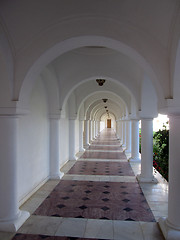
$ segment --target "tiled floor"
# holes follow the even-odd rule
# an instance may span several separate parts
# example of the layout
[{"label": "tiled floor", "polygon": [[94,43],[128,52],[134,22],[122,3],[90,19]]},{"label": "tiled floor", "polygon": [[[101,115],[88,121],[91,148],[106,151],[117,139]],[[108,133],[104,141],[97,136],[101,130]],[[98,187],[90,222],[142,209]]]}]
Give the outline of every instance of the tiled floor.
[{"label": "tiled floor", "polygon": [[77,161],[74,165],[69,171],[68,174],[88,175],[104,175],[123,176],[134,176],[134,172],[133,172],[129,162],[106,162],[88,161],[84,160],[86,161]]},{"label": "tiled floor", "polygon": [[[91,240],[88,238],[82,238],[68,237],[52,236],[45,235],[41,235],[25,234],[16,234],[16,236],[12,239],[15,240],[38,240],[42,239],[51,240],[74,240],[76,239],[83,240],[87,239],[85,240]],[[96,240],[95,238],[94,240]]]},{"label": "tiled floor", "polygon": [[17,234],[11,233],[0,232],[0,240],[28,240],[32,239],[36,240],[45,239],[57,240],[84,239],[94,239],[137,240],[162,240],[163,238],[156,222],[160,216],[167,216],[168,188],[167,184],[157,172],[156,177],[160,183],[156,184],[142,183],[139,185],[135,177],[140,171],[140,162],[133,162],[129,164],[125,156],[121,159],[122,153],[122,149],[118,140],[116,140],[114,132],[109,129],[102,132],[100,138],[94,141],[85,154],[79,158],[78,162],[72,161],[68,162],[62,169],[65,174],[61,181],[55,180],[50,180],[33,195],[20,209],[29,211],[32,215],[30,217],[19,230]]},{"label": "tiled floor", "polygon": [[98,219],[115,220],[134,221],[142,221],[151,222],[155,221],[154,217],[140,188],[138,183],[134,183],[100,182],[78,181],[62,180],[34,213],[36,215],[48,216],[67,217],[83,218]]},{"label": "tiled floor", "polygon": [[82,156],[82,158],[86,159],[87,158],[104,159],[126,159],[126,157],[124,153],[122,152],[118,152],[116,151],[117,152],[113,151],[115,152],[105,151],[107,152],[103,151],[104,152],[99,151],[97,152],[93,151],[89,152],[91,151],[86,151]]}]

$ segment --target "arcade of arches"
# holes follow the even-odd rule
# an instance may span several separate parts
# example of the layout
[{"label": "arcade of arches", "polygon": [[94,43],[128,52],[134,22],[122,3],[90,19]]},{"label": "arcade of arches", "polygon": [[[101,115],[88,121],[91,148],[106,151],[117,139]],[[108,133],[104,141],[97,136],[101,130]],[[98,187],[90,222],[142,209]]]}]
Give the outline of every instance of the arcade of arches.
[{"label": "arcade of arches", "polygon": [[[16,232],[30,216],[28,211],[19,210],[22,204],[50,179],[63,179],[63,172],[59,170],[68,163],[76,161],[78,155],[87,149],[93,140],[98,137],[103,128],[114,131],[131,163],[137,163],[141,165],[141,171],[137,178],[140,183],[155,185],[158,181],[153,174],[152,158],[153,154],[152,144],[153,128],[153,119],[160,113],[168,115],[170,120],[170,135],[168,213],[168,217],[159,216],[158,223],[166,239],[180,239],[180,190],[179,186],[180,176],[180,149],[178,144],[180,139],[180,2],[176,0],[130,0],[126,1],[120,0],[89,1],[79,0],[37,0],[18,0],[14,1],[2,0],[0,4],[0,139],[0,232]],[[139,153],[139,120],[141,120],[142,140],[142,152],[140,160]],[[106,80],[102,86],[98,85],[97,78]]]}]

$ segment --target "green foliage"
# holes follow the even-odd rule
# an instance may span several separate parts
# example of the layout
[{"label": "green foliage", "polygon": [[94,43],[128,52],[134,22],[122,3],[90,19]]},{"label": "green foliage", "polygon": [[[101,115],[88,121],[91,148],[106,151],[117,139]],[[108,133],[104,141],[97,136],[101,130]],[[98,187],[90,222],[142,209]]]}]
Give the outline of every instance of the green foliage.
[{"label": "green foliage", "polygon": [[163,125],[164,129],[162,130],[160,130],[154,133],[153,140],[153,166],[154,166],[156,170],[158,170],[165,179],[168,180],[168,169],[169,149],[169,130],[167,130],[165,125]]},{"label": "green foliage", "polygon": [[[162,176],[168,181],[168,171],[169,163],[168,165],[169,153],[169,130],[167,130],[165,125],[163,125],[163,129],[156,132],[153,132],[153,165],[156,170],[159,171]],[[141,129],[139,129],[139,151],[141,154]]]}]

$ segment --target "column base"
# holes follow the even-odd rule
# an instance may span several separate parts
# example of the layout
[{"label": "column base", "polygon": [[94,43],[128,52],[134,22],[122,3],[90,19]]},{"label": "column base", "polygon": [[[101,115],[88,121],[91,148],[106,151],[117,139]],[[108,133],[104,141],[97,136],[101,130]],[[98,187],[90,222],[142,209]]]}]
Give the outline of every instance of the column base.
[{"label": "column base", "polygon": [[136,177],[138,181],[138,182],[147,183],[158,183],[158,180],[153,176],[149,178],[143,177],[142,177],[140,173],[139,175],[136,176],[138,177]]},{"label": "column base", "polygon": [[0,231],[9,232],[16,232],[23,224],[30,216],[30,213],[26,211],[22,211],[20,210],[17,218],[13,220],[9,221],[0,221]]},{"label": "column base", "polygon": [[57,180],[62,178],[64,175],[64,173],[60,171],[60,172],[54,175],[51,175],[50,178],[51,179]]},{"label": "column base", "polygon": [[88,144],[84,144],[83,147],[85,149],[89,147],[90,146],[89,142]]},{"label": "column base", "polygon": [[78,159],[75,155],[74,157],[70,157],[69,160],[70,161],[76,161]]},{"label": "column base", "polygon": [[83,148],[79,149],[79,152],[84,152],[85,150],[86,149]]},{"label": "column base", "polygon": [[159,223],[160,228],[166,240],[179,240],[180,238],[180,229],[176,229],[170,226],[169,225],[167,219],[168,218],[160,218],[158,223]]},{"label": "column base", "polygon": [[138,157],[132,157],[128,160],[131,162],[140,162],[142,160]]},{"label": "column base", "polygon": [[126,148],[125,153],[131,153],[131,152],[128,148],[127,150]]}]

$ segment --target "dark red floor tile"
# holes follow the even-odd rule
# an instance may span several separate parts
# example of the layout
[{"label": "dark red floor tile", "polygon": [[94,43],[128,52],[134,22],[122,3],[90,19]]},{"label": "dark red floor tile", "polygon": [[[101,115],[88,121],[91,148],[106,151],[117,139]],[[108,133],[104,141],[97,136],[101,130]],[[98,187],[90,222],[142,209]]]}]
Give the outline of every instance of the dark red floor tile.
[{"label": "dark red floor tile", "polygon": [[117,150],[122,151],[123,150],[122,147],[118,146],[102,146],[94,145],[90,145],[88,149],[89,150],[107,150],[116,151]]},{"label": "dark red floor tile", "polygon": [[[97,165],[96,162],[90,161],[77,161],[73,167],[69,170],[68,174],[88,175],[107,175],[126,176],[134,176],[134,174],[129,162],[99,162]],[[87,165],[84,165],[85,164]]]},{"label": "dark red floor tile", "polygon": [[127,159],[125,154],[122,152],[92,152],[88,151],[84,153],[81,157],[82,158],[88,158],[103,159]]},{"label": "dark red floor tile", "polygon": [[[92,240],[89,238],[82,238],[72,237],[68,237],[52,236],[43,235],[27,234],[16,234],[12,240],[43,240],[41,239],[50,240]],[[93,240],[97,240],[99,239],[94,239],[93,237]]]},{"label": "dark red floor tile", "polygon": [[[36,215],[52,216],[67,217],[80,217],[94,219],[96,219],[127,220],[125,219],[131,218],[136,221],[155,221],[151,211],[141,190],[137,183],[117,183],[78,181],[74,187],[75,190],[73,194],[71,192],[67,192],[68,187],[70,188],[74,185],[74,181],[66,181],[62,180],[55,188],[53,192],[51,193],[34,213]],[[58,192],[58,195],[54,196],[54,192]],[[135,188],[137,190],[130,191]]]}]

